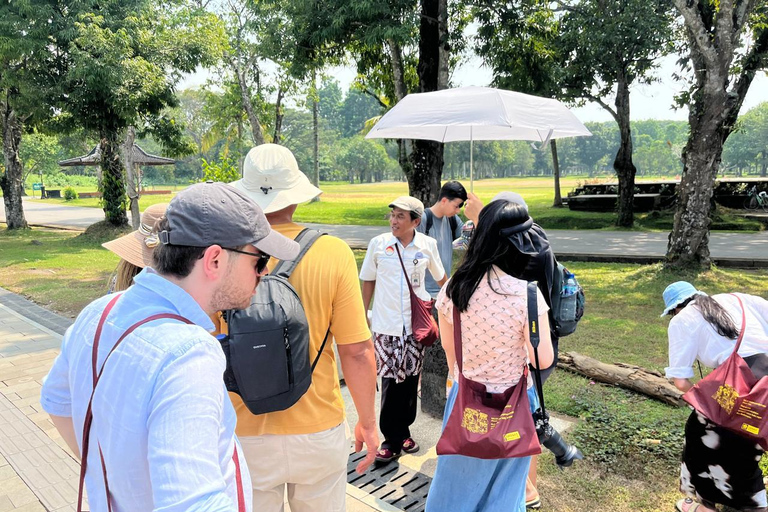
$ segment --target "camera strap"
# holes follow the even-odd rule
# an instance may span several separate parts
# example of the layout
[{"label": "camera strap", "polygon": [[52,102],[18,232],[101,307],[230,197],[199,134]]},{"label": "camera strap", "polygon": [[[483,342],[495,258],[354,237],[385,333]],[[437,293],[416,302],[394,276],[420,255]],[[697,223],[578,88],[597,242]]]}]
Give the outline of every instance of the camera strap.
[{"label": "camera strap", "polygon": [[530,341],[534,351],[535,366],[533,368],[534,382],[539,396],[540,406],[543,413],[546,413],[544,402],[543,387],[539,365],[538,347],[540,342],[540,337],[538,315],[538,298],[537,291],[538,287],[536,281],[532,281],[527,283],[527,295],[528,317]]}]

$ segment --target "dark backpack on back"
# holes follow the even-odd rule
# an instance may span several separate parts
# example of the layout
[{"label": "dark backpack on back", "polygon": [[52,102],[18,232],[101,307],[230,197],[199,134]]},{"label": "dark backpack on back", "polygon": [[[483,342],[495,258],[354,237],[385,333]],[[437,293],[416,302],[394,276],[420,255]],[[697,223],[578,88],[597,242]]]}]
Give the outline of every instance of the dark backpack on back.
[{"label": "dark backpack on back", "polygon": [[[584,313],[585,295],[575,276],[565,267],[557,262],[553,278],[551,302],[552,318],[554,319],[553,332],[559,337],[563,337],[573,333]],[[572,284],[567,282],[569,277],[573,280]]]},{"label": "dark backpack on back", "polygon": [[[434,215],[430,208],[425,209],[426,219],[425,234],[428,235],[433,225]],[[458,221],[455,215],[448,218],[451,231],[451,238],[455,237],[456,230],[458,226]]]},{"label": "dark backpack on back", "polygon": [[228,310],[224,312],[229,334],[219,339],[226,356],[227,362],[224,378],[227,390],[239,394],[247,407],[254,415],[289,409],[304,395],[310,386],[312,373],[323,351],[329,335],[327,331],[321,347],[310,366],[310,343],[309,326],[303,306],[297,293],[289,281],[290,276],[310,247],[323,233],[305,228],[294,240],[300,244],[300,251],[295,260],[282,260],[270,274],[262,278],[248,308],[244,310]]}]

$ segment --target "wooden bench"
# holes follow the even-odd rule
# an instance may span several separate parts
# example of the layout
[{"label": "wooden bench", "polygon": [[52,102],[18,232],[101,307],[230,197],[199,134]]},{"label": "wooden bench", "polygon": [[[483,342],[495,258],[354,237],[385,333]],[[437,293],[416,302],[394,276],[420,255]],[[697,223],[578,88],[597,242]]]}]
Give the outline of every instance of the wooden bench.
[{"label": "wooden bench", "polygon": [[[601,194],[597,195],[587,195],[569,196],[568,201],[568,206],[570,210],[579,211],[589,211],[608,212],[615,211],[618,198],[618,194]],[[660,208],[661,194],[634,194],[634,212],[646,212],[655,210]]]}]

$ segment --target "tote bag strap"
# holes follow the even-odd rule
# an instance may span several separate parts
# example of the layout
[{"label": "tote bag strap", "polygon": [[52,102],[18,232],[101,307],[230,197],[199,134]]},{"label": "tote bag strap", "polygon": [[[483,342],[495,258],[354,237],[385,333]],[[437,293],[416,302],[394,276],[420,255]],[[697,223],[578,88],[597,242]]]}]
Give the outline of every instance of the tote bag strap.
[{"label": "tote bag strap", "polygon": [[734,354],[737,353],[743,340],[745,334],[746,326],[746,314],[744,305],[740,297],[734,293],[731,293],[738,301],[740,305],[742,313],[742,320],[740,332],[733,352]]},{"label": "tote bag strap", "polygon": [[[117,294],[108,304],[102,313],[95,333],[92,351],[92,371],[93,387],[88,404],[84,421],[82,439],[81,468],[80,467],[77,512],[82,512],[82,504],[83,500],[88,456],[90,445],[90,436],[93,419],[92,405],[97,385],[103,373],[107,361],[112,354],[122,341],[137,328],[146,323],[160,319],[173,319],[189,324],[194,323],[179,315],[167,313],[156,314],[139,321],[130,326],[117,340],[102,364],[101,368],[97,371],[98,350],[102,331],[107,317],[122,294]],[[107,474],[106,466],[101,446],[98,445],[105,487],[106,500],[108,511],[112,512],[111,496]]]},{"label": "tote bag strap", "polygon": [[415,293],[411,284],[410,279],[405,268],[404,263],[397,243],[396,241],[395,246],[402,269],[405,276],[405,279],[409,289],[411,296],[415,296]]},{"label": "tote bag strap", "polygon": [[463,363],[461,325],[460,313],[457,306],[452,303],[453,313],[454,345],[455,355],[459,371],[459,377],[463,376]]}]

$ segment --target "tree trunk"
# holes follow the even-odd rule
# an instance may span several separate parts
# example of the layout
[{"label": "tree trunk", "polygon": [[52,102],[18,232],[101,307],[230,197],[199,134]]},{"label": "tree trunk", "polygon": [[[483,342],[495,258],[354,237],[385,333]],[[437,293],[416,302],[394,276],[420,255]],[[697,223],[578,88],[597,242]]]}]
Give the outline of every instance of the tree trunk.
[{"label": "tree trunk", "polygon": [[438,87],[439,90],[448,89],[450,66],[450,48],[449,39],[448,16],[448,0],[438,0],[438,20],[439,42]]},{"label": "tree trunk", "polygon": [[129,201],[129,207],[131,214],[131,223],[134,230],[138,229],[140,224],[139,199],[139,192],[137,167],[133,161],[133,145],[135,141],[135,130],[133,126],[129,126],[127,130],[125,141],[121,148],[123,163],[125,167],[126,185],[126,191]]},{"label": "tree trunk", "polygon": [[278,92],[275,107],[275,126],[273,138],[273,144],[280,144],[281,140],[281,136],[282,124],[284,116],[282,105],[282,101],[284,97],[285,91],[282,85],[278,88]]},{"label": "tree trunk", "polygon": [[398,102],[406,96],[407,92],[404,76],[404,66],[402,58],[402,50],[398,43],[393,40],[389,40],[388,45],[390,57],[390,62],[392,69],[395,95]]},{"label": "tree trunk", "polygon": [[622,227],[632,227],[634,220],[634,192],[636,169],[632,161],[632,144],[630,120],[629,83],[622,74],[617,83],[617,94],[615,102],[616,110],[616,115],[620,133],[620,146],[614,161],[614,168],[618,177],[619,187],[618,212],[616,224]]},{"label": "tree trunk", "polygon": [[[411,170],[406,175],[408,179],[410,195],[419,199],[426,205],[432,204],[437,201],[440,187],[443,163],[443,143],[421,140],[415,140],[410,156]],[[438,26],[439,6],[440,0],[421,0],[421,7],[418,72],[420,92],[432,92],[438,90],[440,31]]]},{"label": "tree trunk", "polygon": [[[317,85],[317,74],[316,70],[313,70],[313,107],[312,111],[313,115],[313,177],[312,181],[315,186],[319,188],[319,99]],[[317,196],[311,200],[313,202],[320,201],[320,196]]]},{"label": "tree trunk", "polygon": [[550,142],[553,164],[554,188],[554,198],[553,207],[561,207],[563,206],[560,183],[560,172],[556,141],[552,138]]},{"label": "tree trunk", "polygon": [[5,172],[0,176],[0,184],[3,194],[7,229],[24,229],[28,228],[23,209],[22,197],[23,187],[21,162],[19,156],[19,152],[22,136],[22,124],[14,110],[9,105],[4,105],[2,116],[2,134]]},{"label": "tree trunk", "polygon": [[127,225],[125,186],[122,163],[119,154],[120,146],[119,135],[116,130],[104,129],[100,135],[101,163],[102,175],[101,190],[106,221],[115,226],[123,226]]},{"label": "tree trunk", "polygon": [[595,359],[572,352],[560,352],[558,358],[558,367],[583,375],[597,381],[620,386],[649,396],[673,406],[685,406],[686,402],[682,401],[682,393],[663,377],[660,373],[646,370],[642,368],[621,363],[615,364],[603,363]]},{"label": "tree trunk", "polygon": [[249,122],[251,126],[254,143],[257,146],[265,143],[262,127],[256,114],[253,107],[249,93],[249,89],[245,79],[244,73],[236,68],[234,70],[238,80],[241,96],[242,105],[246,112]]}]

